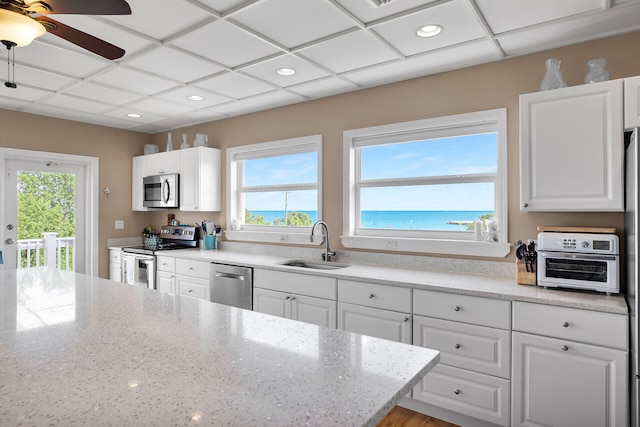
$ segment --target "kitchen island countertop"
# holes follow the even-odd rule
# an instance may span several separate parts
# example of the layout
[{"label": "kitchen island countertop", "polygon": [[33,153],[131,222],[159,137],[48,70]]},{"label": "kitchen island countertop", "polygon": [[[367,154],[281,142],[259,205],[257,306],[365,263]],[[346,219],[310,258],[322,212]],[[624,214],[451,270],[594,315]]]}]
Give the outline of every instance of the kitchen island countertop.
[{"label": "kitchen island countertop", "polygon": [[100,425],[375,425],[439,360],[437,351],[326,328],[185,297],[174,296],[90,276],[50,269],[0,270],[0,392],[0,425],[64,425],[77,424]]}]

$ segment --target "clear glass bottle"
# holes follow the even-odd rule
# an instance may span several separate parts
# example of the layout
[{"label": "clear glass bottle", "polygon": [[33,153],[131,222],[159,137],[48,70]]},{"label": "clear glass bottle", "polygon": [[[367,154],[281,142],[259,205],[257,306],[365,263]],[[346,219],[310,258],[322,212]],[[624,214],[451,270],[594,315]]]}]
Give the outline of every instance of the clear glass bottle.
[{"label": "clear glass bottle", "polygon": [[602,58],[589,60],[587,63],[589,70],[585,76],[585,83],[593,83],[597,82],[606,81],[609,79],[609,72],[605,69],[606,63],[606,59]]},{"label": "clear glass bottle", "polygon": [[545,63],[546,67],[546,72],[544,77],[540,85],[540,90],[550,90],[560,88],[568,86],[567,85],[564,80],[562,74],[560,70],[560,65],[561,61],[557,59],[547,59]]}]

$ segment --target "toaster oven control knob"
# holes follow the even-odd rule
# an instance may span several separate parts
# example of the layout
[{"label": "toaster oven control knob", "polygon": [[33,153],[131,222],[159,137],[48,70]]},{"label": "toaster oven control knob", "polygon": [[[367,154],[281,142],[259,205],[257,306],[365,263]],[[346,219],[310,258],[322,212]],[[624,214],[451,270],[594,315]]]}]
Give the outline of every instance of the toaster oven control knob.
[{"label": "toaster oven control knob", "polygon": [[584,248],[589,248],[590,244],[589,241],[582,241],[581,243],[581,247]]}]

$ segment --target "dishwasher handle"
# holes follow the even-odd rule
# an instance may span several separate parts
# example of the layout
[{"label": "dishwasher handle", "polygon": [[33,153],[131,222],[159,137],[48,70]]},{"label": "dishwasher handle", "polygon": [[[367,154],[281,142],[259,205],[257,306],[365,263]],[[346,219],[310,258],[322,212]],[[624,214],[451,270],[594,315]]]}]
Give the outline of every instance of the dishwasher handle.
[{"label": "dishwasher handle", "polygon": [[229,274],[231,273],[216,272],[215,277],[225,278],[237,280],[245,280],[245,276],[243,275]]}]

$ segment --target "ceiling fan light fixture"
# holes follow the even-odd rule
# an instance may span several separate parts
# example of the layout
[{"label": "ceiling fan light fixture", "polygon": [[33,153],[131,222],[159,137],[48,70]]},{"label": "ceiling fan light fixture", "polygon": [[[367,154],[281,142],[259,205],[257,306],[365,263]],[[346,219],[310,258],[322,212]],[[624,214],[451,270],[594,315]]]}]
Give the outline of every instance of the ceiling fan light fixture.
[{"label": "ceiling fan light fixture", "polygon": [[203,101],[205,98],[199,95],[190,95],[186,97],[188,98],[186,99],[193,101]]},{"label": "ceiling fan light fixture", "polygon": [[434,24],[430,24],[421,27],[417,29],[416,34],[420,37],[424,38],[433,37],[441,33],[443,29],[444,28],[440,25]]},{"label": "ceiling fan light fixture", "polygon": [[281,76],[291,76],[295,74],[296,72],[296,70],[291,68],[280,68],[276,70],[276,73]]},{"label": "ceiling fan light fixture", "polygon": [[17,47],[21,47],[29,45],[34,39],[40,37],[45,34],[46,30],[42,24],[28,16],[15,12],[0,8],[0,40],[7,41],[15,43]]}]

